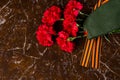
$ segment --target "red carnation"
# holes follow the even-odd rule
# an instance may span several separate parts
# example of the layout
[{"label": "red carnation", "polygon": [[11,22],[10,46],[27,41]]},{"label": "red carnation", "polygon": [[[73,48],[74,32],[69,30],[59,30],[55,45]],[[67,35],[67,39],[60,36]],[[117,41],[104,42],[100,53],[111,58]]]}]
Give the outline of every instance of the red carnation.
[{"label": "red carnation", "polygon": [[67,7],[73,8],[74,9],[81,10],[83,7],[83,5],[79,2],[75,0],[70,0],[66,6]]},{"label": "red carnation", "polygon": [[83,7],[81,3],[75,0],[70,0],[66,6],[64,12],[64,16],[65,20],[68,16],[68,15],[72,15],[71,16],[76,18],[79,12],[79,9],[80,11]]},{"label": "red carnation", "polygon": [[43,24],[39,26],[37,31],[36,32],[36,37],[39,43],[40,44],[44,46],[49,46],[53,45],[52,36],[52,34],[55,34],[54,30],[51,28],[53,27],[49,27],[44,24]]},{"label": "red carnation", "polygon": [[74,43],[70,41],[66,40],[69,38],[69,34],[63,31],[59,32],[58,36],[59,35],[56,39],[57,43],[61,49],[62,50],[63,50],[70,53],[73,51],[74,47]]},{"label": "red carnation", "polygon": [[75,37],[76,36],[77,36],[78,29],[77,24],[76,22],[69,21],[65,19],[63,22],[63,29],[69,33],[71,35]]},{"label": "red carnation", "polygon": [[53,25],[56,21],[60,19],[61,13],[61,9],[60,8],[56,6],[53,6],[49,8],[44,12],[42,19],[42,22],[48,25]]},{"label": "red carnation", "polygon": [[72,16],[72,17],[76,18],[79,12],[80,11],[69,7],[65,9],[64,12],[64,18],[67,18],[68,15]]}]

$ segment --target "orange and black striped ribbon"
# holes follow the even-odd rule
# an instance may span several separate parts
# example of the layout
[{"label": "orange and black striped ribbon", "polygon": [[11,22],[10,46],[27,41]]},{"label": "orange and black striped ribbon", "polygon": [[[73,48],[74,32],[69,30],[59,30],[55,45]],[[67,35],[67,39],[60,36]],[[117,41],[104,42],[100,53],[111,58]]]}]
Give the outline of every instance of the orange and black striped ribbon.
[{"label": "orange and black striped ribbon", "polygon": [[[90,40],[86,38],[84,49],[84,51],[83,51],[80,63],[81,66],[87,67],[91,67],[97,69],[98,69],[100,65],[99,64],[100,57],[101,51],[102,46],[101,48],[102,44],[102,39],[100,36],[96,38]],[[102,1],[104,0],[97,0],[99,1],[95,4],[94,9],[95,11],[96,9],[97,8],[101,6],[101,5],[109,1],[107,0]]]}]

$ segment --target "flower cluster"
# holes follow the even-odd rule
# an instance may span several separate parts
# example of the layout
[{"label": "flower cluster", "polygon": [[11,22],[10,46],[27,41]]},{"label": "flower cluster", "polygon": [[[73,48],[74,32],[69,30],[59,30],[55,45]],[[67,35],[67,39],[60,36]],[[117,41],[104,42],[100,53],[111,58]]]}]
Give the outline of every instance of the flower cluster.
[{"label": "flower cluster", "polygon": [[[54,42],[52,39],[54,35],[55,37],[56,35],[56,39],[55,39],[58,45],[61,49],[62,50],[63,50],[70,53],[73,51],[75,45],[74,42],[69,39],[71,37],[77,37],[77,33],[79,30],[77,25],[76,18],[78,16],[79,12],[83,7],[83,5],[79,2],[75,0],[70,0],[65,7],[64,12],[63,10],[63,15],[64,15],[63,19],[61,19],[62,11],[59,7],[55,6],[53,6],[49,8],[43,13],[42,22],[42,23],[38,28],[36,32],[36,37],[39,43],[40,44],[44,46],[52,46]],[[57,32],[56,32],[54,28],[53,30],[53,27],[56,21],[58,21],[59,20],[63,20],[62,23],[62,25],[63,29],[61,31]],[[54,27],[59,27],[57,26],[56,26]]]},{"label": "flower cluster", "polygon": [[63,31],[59,32],[59,34],[57,35],[59,35],[57,39],[57,43],[60,47],[61,49],[67,52],[72,52],[74,48],[74,44],[75,45],[72,41],[68,40],[69,36],[77,37],[75,36],[77,36],[78,28],[76,21],[76,18],[79,12],[82,8],[83,7],[81,3],[76,1],[77,0],[72,1],[74,0],[70,0],[66,6],[64,12],[63,28]]},{"label": "flower cluster", "polygon": [[49,46],[53,45],[53,43],[52,36],[55,35],[56,35],[56,33],[53,29],[53,25],[56,21],[60,19],[61,13],[61,9],[60,8],[56,6],[53,6],[49,8],[44,12],[42,19],[42,24],[39,26],[37,31],[36,32],[36,37],[39,43],[40,44],[44,46]]}]

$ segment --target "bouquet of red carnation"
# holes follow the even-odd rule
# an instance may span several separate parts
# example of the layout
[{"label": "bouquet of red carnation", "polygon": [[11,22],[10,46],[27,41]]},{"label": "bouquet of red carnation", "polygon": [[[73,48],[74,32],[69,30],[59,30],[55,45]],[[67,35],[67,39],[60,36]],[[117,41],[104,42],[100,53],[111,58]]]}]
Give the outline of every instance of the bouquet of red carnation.
[{"label": "bouquet of red carnation", "polygon": [[[74,41],[76,38],[80,38],[81,36],[78,35],[79,31],[80,31],[79,27],[80,27],[77,23],[77,16],[79,15],[80,11],[81,9],[82,11],[83,5],[81,3],[75,0],[70,0],[65,7],[64,10],[61,10],[61,8],[57,6],[52,6],[46,10],[43,14],[42,20],[42,24],[39,26],[37,31],[36,32],[36,37],[39,43],[40,44],[44,46],[52,46],[54,43],[56,41],[58,45],[61,49],[61,50],[71,53],[74,49],[75,45]],[[62,21],[62,26],[54,26],[54,24],[57,24],[55,23],[59,21]],[[62,27],[61,30],[58,31],[54,28],[58,28],[59,30],[59,27]],[[83,34],[87,35],[87,32],[83,32]],[[53,41],[53,36],[56,39],[54,40]],[[63,14],[63,18],[62,16]]]}]

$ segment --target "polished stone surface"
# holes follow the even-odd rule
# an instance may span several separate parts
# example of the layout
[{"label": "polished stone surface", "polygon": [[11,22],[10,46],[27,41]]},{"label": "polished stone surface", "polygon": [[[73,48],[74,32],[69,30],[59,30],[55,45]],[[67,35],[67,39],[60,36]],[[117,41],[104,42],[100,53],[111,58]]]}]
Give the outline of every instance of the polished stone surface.
[{"label": "polished stone surface", "polygon": [[[52,47],[44,47],[38,44],[38,43],[35,37],[35,32],[37,28],[41,22],[41,18],[43,13],[45,9],[52,5],[58,5],[62,7],[64,7],[67,2],[67,0],[0,0],[0,80],[120,80],[120,34],[115,34],[109,35],[107,36],[110,41],[107,41],[103,36],[102,54],[99,56],[101,57],[100,64],[100,68],[98,69],[85,68],[81,66],[80,65],[80,58],[83,51],[84,39],[81,39],[77,42],[79,43],[77,46],[75,51],[71,54],[66,53],[62,51],[55,45]],[[88,13],[90,13],[92,10],[96,0],[78,0],[85,4],[86,5],[84,8],[83,12]]]}]

